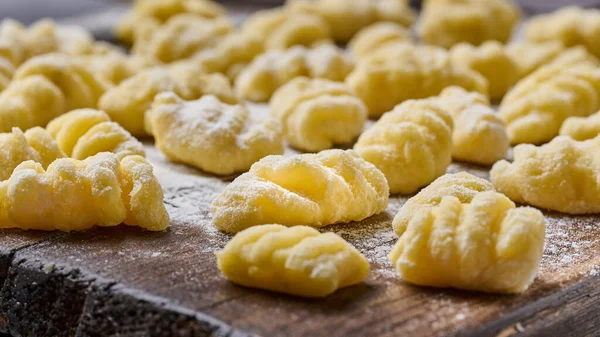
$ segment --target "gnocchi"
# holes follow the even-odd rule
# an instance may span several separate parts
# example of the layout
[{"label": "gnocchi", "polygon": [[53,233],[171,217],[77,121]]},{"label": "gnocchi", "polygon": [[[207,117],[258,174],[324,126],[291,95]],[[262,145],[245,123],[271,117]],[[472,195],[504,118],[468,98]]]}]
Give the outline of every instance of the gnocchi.
[{"label": "gnocchi", "polygon": [[407,229],[401,236],[389,256],[392,263],[405,281],[419,285],[439,287],[448,287],[494,293],[519,293],[525,291],[534,280],[540,263],[544,248],[546,224],[542,213],[538,210],[527,207],[516,208],[515,204],[504,195],[491,191],[478,193],[469,203],[462,203],[460,199],[452,196],[444,196],[437,207],[429,209],[421,209],[410,219]]},{"label": "gnocchi", "polygon": [[338,289],[360,283],[367,277],[370,267],[365,257],[341,237],[331,232],[322,234],[314,228],[303,226],[287,227],[280,225],[262,225],[246,229],[240,232],[227,244],[223,250],[216,253],[218,268],[230,281],[240,285],[307,297],[325,297]]},{"label": "gnocchi", "polygon": [[524,41],[509,44],[506,48],[508,54],[517,65],[519,69],[519,78],[523,78],[536,70],[542,66],[549,63],[561,54],[566,49],[562,43],[553,41],[536,43]]},{"label": "gnocchi", "polygon": [[327,150],[316,154],[302,154],[289,157],[279,156],[269,156],[252,165],[249,172],[243,174],[234,180],[212,203],[211,210],[213,217],[213,225],[221,231],[235,233],[253,226],[272,223],[278,223],[286,226],[307,225],[314,227],[321,227],[336,223],[359,221],[382,211],[388,206],[389,189],[385,177],[376,167],[359,157],[354,151]]},{"label": "gnocchi", "polygon": [[568,136],[576,140],[581,141],[590,139],[594,138],[600,134],[600,112],[597,112],[592,115],[588,117],[570,117],[566,119],[564,123],[563,123],[559,132],[560,135]]},{"label": "gnocchi", "polygon": [[349,43],[349,47],[353,54],[358,59],[363,58],[375,51],[390,44],[401,43],[412,43],[410,32],[405,26],[390,22],[380,22],[369,26],[359,31],[352,39]]}]

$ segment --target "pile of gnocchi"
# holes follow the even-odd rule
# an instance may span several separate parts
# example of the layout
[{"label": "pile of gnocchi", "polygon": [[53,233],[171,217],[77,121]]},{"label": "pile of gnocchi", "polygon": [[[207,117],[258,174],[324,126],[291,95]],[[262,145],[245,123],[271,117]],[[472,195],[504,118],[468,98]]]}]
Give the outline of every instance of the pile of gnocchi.
[{"label": "pile of gnocchi", "polygon": [[[236,235],[216,256],[219,269],[235,284],[308,297],[322,297],[365,280],[370,270],[366,257],[339,236],[325,230],[328,225],[362,220],[386,210],[390,194],[411,195],[389,227],[400,237],[388,257],[403,281],[419,285],[502,293],[523,293],[534,280],[544,250],[546,222],[540,209],[573,214],[600,213],[600,11],[570,7],[526,20],[523,41],[509,42],[522,14],[513,0],[425,0],[419,19],[406,0],[289,0],[281,7],[252,13],[240,26],[234,25],[223,6],[209,0],[138,0],[114,29],[122,47],[95,40],[87,30],[42,19],[28,27],[6,18],[0,28],[0,228],[72,231],[125,224],[160,232],[170,225],[162,190],[139,139],[153,137],[155,146],[168,160],[193,166],[211,175],[239,174],[211,204],[212,223],[219,231]],[[467,173],[445,174],[453,160],[491,167],[490,182]],[[271,115],[262,118],[253,113],[254,103],[267,104]],[[303,153],[284,156],[285,144]],[[514,159],[507,156],[514,145]]]}]

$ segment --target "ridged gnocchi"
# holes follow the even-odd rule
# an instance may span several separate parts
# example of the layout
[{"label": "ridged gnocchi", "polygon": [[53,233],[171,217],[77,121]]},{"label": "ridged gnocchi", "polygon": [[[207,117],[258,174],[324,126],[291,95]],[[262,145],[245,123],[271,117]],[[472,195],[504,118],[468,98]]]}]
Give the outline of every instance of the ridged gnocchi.
[{"label": "ridged gnocchi", "polygon": [[41,164],[33,161],[25,161],[16,168],[9,179],[0,182],[0,228],[12,228],[31,229],[48,231],[59,230],[63,231],[82,230],[97,226],[103,227],[116,226],[122,223],[132,226],[137,226],[154,231],[164,230],[169,225],[169,217],[163,202],[163,193],[160,185],[152,172],[152,167],[142,156],[128,156],[119,160],[116,154],[104,152],[81,161],[69,158],[63,158],[53,161],[45,171]]},{"label": "ridged gnocchi", "polygon": [[151,132],[155,139],[155,146],[171,160],[192,165],[208,172],[224,175],[239,172],[247,171],[251,165],[267,155],[282,154],[284,150],[283,141],[280,124],[274,119],[258,120],[252,117],[246,107],[242,105],[231,105],[221,102],[216,96],[206,95],[195,101],[184,101],[173,93],[162,93],[156,97],[152,109],[147,112],[146,121],[150,124]]},{"label": "ridged gnocchi", "polygon": [[453,64],[464,66],[478,72],[485,77],[488,82],[488,91],[489,97],[493,100],[500,100],[506,93],[520,78],[519,67],[508,54],[504,46],[500,43],[496,41],[487,41],[479,46],[475,46],[465,43],[460,43],[453,46],[450,51],[450,57]]},{"label": "ridged gnocchi", "polygon": [[431,100],[423,99],[421,100],[410,100],[398,105],[391,111],[383,115],[379,121],[360,136],[354,148],[359,155],[382,171],[388,181],[391,193],[409,194],[430,183],[440,176],[444,174],[452,159],[452,137],[453,121],[447,111]]},{"label": "ridged gnocchi", "polygon": [[331,232],[322,234],[314,228],[303,226],[287,227],[280,225],[262,225],[246,229],[239,233],[220,251],[216,253],[218,268],[230,281],[240,285],[307,297],[324,297],[341,288],[360,283],[366,278],[370,270],[369,263],[363,255],[342,238]]},{"label": "ridged gnocchi", "polygon": [[328,150],[315,154],[302,154],[289,157],[279,156],[269,156],[252,165],[249,172],[243,174],[234,180],[212,203],[211,210],[213,217],[213,225],[220,230],[231,233],[235,233],[250,227],[264,224],[277,223],[287,226],[308,225],[314,227],[319,227],[352,221],[359,221],[382,211],[388,206],[389,189],[385,176],[373,165],[360,158],[354,151]]},{"label": "ridged gnocchi", "polygon": [[257,57],[240,73],[235,82],[236,91],[242,97],[248,100],[260,102],[268,101],[276,90],[286,83],[297,77],[306,76],[313,78],[323,78],[335,81],[343,81],[350,72],[354,65],[351,58],[342,50],[333,45],[325,44],[312,49],[297,46],[284,51],[269,51]]},{"label": "ridged gnocchi", "polygon": [[405,232],[410,219],[419,211],[423,209],[430,209],[438,205],[444,196],[452,196],[457,198],[463,203],[468,203],[473,199],[475,195],[481,192],[494,190],[493,185],[486,180],[463,171],[455,174],[446,174],[438,178],[433,182],[407,201],[401,208],[393,220],[393,230],[400,236]]},{"label": "ridged gnocchi", "polygon": [[358,32],[351,40],[348,45],[354,56],[358,59],[364,58],[375,51],[390,44],[401,43],[411,43],[412,41],[411,35],[409,29],[399,24],[391,22],[380,22],[366,27]]},{"label": "ridged gnocchi", "polygon": [[600,68],[597,60],[580,47],[567,51],[552,62],[542,67],[521,81],[505,96],[499,108],[500,115],[505,123],[511,144],[529,143],[540,144],[548,141],[558,135],[561,125],[568,116],[588,116],[600,109]]},{"label": "ridged gnocchi", "polygon": [[504,193],[512,200],[518,203],[528,204],[541,208],[572,214],[600,213],[600,137],[584,141],[577,141],[565,136],[558,136],[548,143],[539,147],[529,144],[523,144],[514,148],[514,161],[510,163],[506,161],[499,161],[492,168],[490,173],[492,182],[498,191]]},{"label": "ridged gnocchi", "polygon": [[284,50],[297,45],[309,47],[325,42],[330,42],[331,34],[330,27],[324,19],[319,16],[308,13],[295,13],[285,8],[276,8],[272,9],[258,11],[248,17],[242,27],[243,34],[251,34],[263,38],[263,43],[266,49],[273,49]]},{"label": "ridged gnocchi", "polygon": [[377,22],[393,22],[409,28],[415,21],[415,15],[409,5],[408,0],[381,0],[377,1],[363,0],[288,0],[286,6],[294,12],[299,12],[312,13],[323,17],[330,27],[332,31],[332,35],[336,42],[343,43],[347,42],[359,31],[363,28]]},{"label": "ridged gnocchi", "polygon": [[488,99],[479,93],[466,91],[459,87],[448,87],[438,96],[430,98],[453,116],[454,128],[452,134],[452,157],[458,160],[485,165],[490,165],[505,157],[510,146],[508,136],[503,121],[490,106]]},{"label": "ridged gnocchi", "polygon": [[145,156],[145,152],[142,144],[128,132],[118,124],[111,121],[108,115],[102,111],[91,109],[77,109],[62,115],[51,121],[46,128],[49,133],[56,141],[60,149],[69,157],[76,159],[81,160],[102,152],[111,152],[116,154],[119,159],[123,158],[130,155],[136,155]]},{"label": "ridged gnocchi", "polygon": [[108,85],[96,76],[75,59],[64,54],[48,54],[32,58],[21,66],[17,71],[13,80],[7,88],[0,93],[0,132],[9,132],[14,126],[25,130],[37,126],[44,126],[52,119],[68,111],[80,108],[95,108],[99,98],[107,89]]},{"label": "ridged gnocchi", "polygon": [[205,74],[201,67],[185,63],[187,64],[176,64],[168,67],[148,69],[124,81],[119,85],[107,91],[100,99],[98,103],[98,108],[106,112],[112,120],[118,123],[135,136],[146,136],[144,117],[145,111],[150,108],[155,96],[161,92],[172,91],[187,100],[196,99],[206,94],[211,94],[216,96],[224,102],[229,103],[237,103],[237,98],[229,82],[228,78],[221,74]]},{"label": "ridged gnocchi", "polygon": [[390,260],[405,281],[419,285],[438,287],[448,287],[494,293],[519,293],[525,291],[534,280],[543,254],[546,228],[545,219],[540,211],[529,207],[516,208],[515,204],[504,195],[491,191],[476,194],[469,203],[464,203],[458,198],[451,196],[444,196],[436,207],[420,210],[411,217],[406,231],[402,234],[389,256]]},{"label": "ridged gnocchi", "polygon": [[273,115],[282,123],[285,136],[289,143],[294,147],[302,150],[315,152],[331,148],[336,144],[346,144],[351,142],[360,135],[367,117],[367,109],[360,99],[356,98],[344,84],[324,79],[310,79],[306,77],[298,77],[283,86],[275,92],[270,103],[270,109]]},{"label": "ridged gnocchi", "polygon": [[448,49],[457,43],[464,42],[477,45],[489,40],[493,40],[506,43],[511,36],[514,28],[520,19],[519,7],[511,0],[426,0],[424,4],[418,33],[422,41],[428,44],[437,45]]},{"label": "ridged gnocchi", "polygon": [[41,127],[36,127],[28,130],[24,133],[20,128],[13,128],[11,133],[0,133],[0,181],[8,179],[14,170],[20,163],[30,160],[39,163],[45,168],[52,162],[57,159],[65,156],[49,133]]},{"label": "ridged gnocchi", "polygon": [[600,112],[596,112],[596,113],[587,117],[570,117],[565,120],[560,129],[559,134],[561,135],[568,136],[576,140],[581,141],[591,139],[597,137],[600,133]]},{"label": "ridged gnocchi", "polygon": [[552,13],[535,16],[529,20],[525,28],[525,36],[528,41],[539,42],[558,41],[568,47],[582,45],[586,47],[588,51],[598,57],[600,57],[600,10],[596,9],[586,9],[573,6],[568,6],[560,9]]},{"label": "ridged gnocchi", "polygon": [[566,49],[562,43],[553,41],[536,43],[524,41],[507,44],[506,49],[508,54],[517,65],[519,69],[519,78],[523,78],[536,70],[540,67],[551,62]]},{"label": "ridged gnocchi", "polygon": [[[488,88],[487,80],[477,72],[452,63],[447,52],[440,48],[428,46],[415,46],[408,44],[395,44],[388,47],[381,48],[358,62],[352,73],[347,77],[346,82],[359,98],[365,103],[369,110],[369,116],[375,118],[392,109],[396,105],[406,100],[430,97],[438,94],[446,87],[454,85],[460,86],[469,91],[475,91],[487,94]],[[427,77],[427,81],[422,80]]]}]

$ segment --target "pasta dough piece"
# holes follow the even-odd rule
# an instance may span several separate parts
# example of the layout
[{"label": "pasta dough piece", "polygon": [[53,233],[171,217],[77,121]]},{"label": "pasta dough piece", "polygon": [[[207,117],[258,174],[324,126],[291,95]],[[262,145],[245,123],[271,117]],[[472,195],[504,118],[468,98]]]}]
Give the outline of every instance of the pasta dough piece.
[{"label": "pasta dough piece", "polygon": [[508,44],[506,48],[508,54],[517,65],[519,69],[519,78],[523,78],[536,70],[540,67],[551,62],[566,49],[562,43],[552,41],[540,43],[535,43],[524,41]]},{"label": "pasta dough piece", "polygon": [[272,119],[261,121],[254,119],[244,105],[231,105],[223,103],[217,98],[211,95],[204,96],[198,100],[186,102],[182,100],[174,93],[162,93],[156,97],[152,108],[146,117],[151,126],[152,132],[155,138],[155,146],[165,154],[170,160],[190,164],[208,172],[219,174],[231,174],[236,172],[247,171],[253,163],[268,155],[275,154],[282,154],[284,150],[281,127],[277,121]]},{"label": "pasta dough piece", "polygon": [[486,78],[488,82],[489,97],[493,100],[500,100],[506,93],[519,79],[519,69],[517,65],[508,54],[503,45],[496,41],[488,41],[477,47],[466,43],[461,43],[454,45],[450,51],[450,56],[452,63],[464,66],[478,72]]},{"label": "pasta dough piece", "polygon": [[563,123],[559,132],[560,135],[568,136],[576,140],[581,141],[591,139],[597,137],[600,133],[600,112],[596,112],[596,113],[588,117],[570,117],[566,119],[564,123]]},{"label": "pasta dough piece", "polygon": [[384,173],[389,184],[391,193],[409,194],[430,183],[440,176],[444,174],[452,158],[452,134],[453,124],[451,116],[435,102],[424,99],[407,101],[397,106],[391,111],[383,115],[381,119],[372,127],[364,132],[359,138],[354,148],[361,157],[373,164]]},{"label": "pasta dough piece", "polygon": [[22,65],[18,70],[9,86],[0,95],[0,132],[9,132],[14,126],[23,129],[28,129],[35,126],[44,126],[52,119],[68,111],[80,108],[95,107],[99,97],[106,91],[108,85],[89,71],[72,57],[62,54],[47,54],[33,58]]},{"label": "pasta dough piece", "polygon": [[360,99],[356,98],[344,84],[323,79],[311,79],[304,77],[298,77],[283,86],[273,95],[270,106],[272,114],[282,122],[284,133],[289,143],[298,149],[316,152],[327,149],[332,148],[334,144],[348,144],[360,135],[367,117],[367,109]]},{"label": "pasta dough piece", "polygon": [[488,191],[494,191],[493,185],[486,180],[463,171],[455,174],[446,174],[438,178],[432,183],[423,189],[417,194],[411,198],[403,205],[398,213],[393,220],[393,227],[395,232],[400,236],[405,232],[409,222],[417,213],[423,209],[429,210],[439,204],[444,196],[450,196],[458,198],[463,203],[470,203],[477,193]]},{"label": "pasta dough piece", "polygon": [[390,22],[378,22],[363,29],[356,34],[349,43],[349,47],[355,57],[360,59],[365,57],[377,50],[390,44],[401,43],[412,43],[411,38],[410,31],[402,25]]},{"label": "pasta dough piece", "polygon": [[600,137],[580,142],[564,136],[555,137],[550,143],[537,147],[530,144],[520,145],[514,148],[514,162],[500,161],[494,165],[490,173],[492,182],[496,188],[517,203],[525,203],[541,208],[572,214],[600,213]]},{"label": "pasta dough piece", "polygon": [[514,203],[504,195],[491,191],[478,193],[468,204],[461,204],[461,200],[452,196],[444,196],[436,208],[419,210],[410,220],[407,230],[401,236],[389,256],[392,263],[405,281],[419,285],[439,287],[448,287],[494,293],[517,293],[525,291],[534,280],[543,254],[546,224],[542,213],[538,210],[528,207],[516,208]]},{"label": "pasta dough piece", "polygon": [[500,115],[505,122],[511,144],[529,143],[540,144],[548,141],[557,135],[562,124],[567,117],[574,116],[586,116],[600,110],[600,68],[597,60],[587,53],[585,49],[577,48],[564,53],[550,64],[542,67],[518,83],[504,98],[499,108]]},{"label": "pasta dough piece", "polygon": [[30,160],[40,163],[43,167],[47,167],[53,161],[58,158],[64,157],[64,155],[50,135],[42,128],[36,127],[28,130],[24,133],[18,128],[13,128],[11,133],[0,133],[0,181],[8,179],[14,170],[20,163]]},{"label": "pasta dough piece", "polygon": [[421,40],[428,44],[437,45],[445,48],[449,48],[458,43],[465,42],[475,45],[479,45],[488,40],[493,40],[505,43],[510,39],[514,28],[521,18],[518,6],[511,0],[427,0],[424,4],[420,26],[418,32]]},{"label": "pasta dough piece", "polygon": [[573,6],[569,6],[560,9],[552,13],[535,16],[529,20],[525,28],[525,35],[527,40],[537,42],[558,41],[568,47],[582,45],[586,47],[588,51],[598,57],[600,57],[600,10],[594,9],[585,9]]},{"label": "pasta dough piece", "polygon": [[161,92],[172,91],[187,100],[196,99],[206,94],[213,94],[226,103],[236,103],[237,99],[231,87],[228,79],[223,74],[204,74],[202,68],[189,64],[176,64],[169,67],[148,69],[126,80],[119,85],[107,91],[101,98],[98,104],[99,109],[105,111],[113,121],[117,122],[134,136],[143,136],[147,134],[144,128],[144,114],[151,106],[155,96]]},{"label": "pasta dough piece", "polygon": [[342,50],[333,45],[325,44],[310,50],[300,46],[291,48],[285,51],[270,51],[258,57],[246,68],[239,75],[235,83],[236,90],[240,96],[248,100],[260,102],[268,101],[276,90],[286,83],[297,77],[306,76],[313,78],[323,78],[335,81],[343,81],[353,68],[353,62]]},{"label": "pasta dough piece", "polygon": [[145,152],[142,144],[128,132],[118,124],[111,121],[108,115],[102,111],[91,109],[78,109],[62,115],[53,120],[48,124],[47,129],[50,134],[57,142],[61,150],[68,156],[75,159],[82,160],[101,152],[114,152],[120,160],[129,155],[136,155],[145,156]]},{"label": "pasta dough piece", "polygon": [[135,40],[135,28],[149,21],[154,22],[160,25],[168,21],[171,17],[186,13],[193,14],[200,18],[204,18],[211,19],[221,17],[226,14],[225,8],[217,2],[208,0],[135,0],[131,11],[126,14],[117,24],[115,28],[115,35],[123,42],[131,45]]},{"label": "pasta dough piece", "polygon": [[289,8],[294,12],[299,12],[312,13],[323,17],[331,28],[333,37],[337,42],[342,43],[348,42],[351,38],[363,28],[377,22],[393,22],[401,25],[407,27],[411,26],[415,20],[415,14],[411,9],[407,0],[381,0],[377,1],[367,0],[315,0],[311,1],[303,0],[298,0],[292,1],[288,0],[285,6]]},{"label": "pasta dough piece", "polygon": [[147,56],[158,60],[164,63],[169,63],[180,60],[189,58],[205,49],[212,48],[232,30],[232,25],[228,19],[224,18],[220,18],[212,20],[199,18],[198,16],[191,14],[182,14],[172,18],[161,26],[156,25],[151,27],[137,39],[133,47],[133,53]]},{"label": "pasta dough piece", "polygon": [[216,253],[218,267],[229,280],[240,285],[307,297],[323,297],[333,293],[338,289],[360,283],[367,277],[370,267],[365,257],[341,237],[331,232],[320,234],[316,229],[304,226],[288,228],[280,225],[262,225],[246,229],[239,233],[227,244],[223,250]]},{"label": "pasta dough piece", "polygon": [[65,157],[52,162],[45,171],[41,164],[30,161],[23,162],[14,171],[9,179],[0,182],[0,228],[15,228],[51,231],[56,230],[66,231],[87,229],[96,226],[106,227],[119,225],[121,223],[154,231],[164,230],[169,224],[169,217],[164,206],[162,189],[152,172],[152,167],[142,156],[127,156],[120,161],[116,155],[111,153],[101,153],[81,161]]},{"label": "pasta dough piece", "polygon": [[297,45],[309,47],[321,43],[330,41],[331,33],[330,29],[326,21],[319,16],[307,13],[294,13],[284,8],[276,8],[272,9],[258,11],[251,15],[244,23],[241,31],[246,34],[252,34],[263,38],[264,46],[268,49],[277,49],[284,50]]},{"label": "pasta dough piece", "polygon": [[487,93],[487,80],[478,73],[452,63],[446,51],[437,47],[423,46],[415,46],[407,44],[401,44],[379,49],[371,55],[359,61],[351,74],[347,77],[346,82],[349,86],[366,105],[369,110],[369,116],[373,118],[379,117],[384,113],[405,100],[430,97],[439,94],[443,88],[453,85],[457,85],[463,87],[469,91]]},{"label": "pasta dough piece", "polygon": [[231,233],[235,233],[252,226],[273,223],[279,223],[286,226],[307,225],[318,227],[352,221],[359,221],[382,211],[387,207],[389,191],[385,177],[376,167],[360,158],[354,151],[328,150],[315,154],[303,154],[290,157],[276,156],[269,156],[252,165],[249,172],[243,174],[234,180],[212,203],[211,212],[213,216],[213,225],[220,230]]},{"label": "pasta dough piece", "polygon": [[459,87],[448,87],[437,97],[431,98],[452,116],[454,123],[454,129],[452,135],[452,155],[454,159],[485,165],[490,165],[505,157],[510,146],[504,123],[495,113],[486,97],[476,92],[468,92]]}]

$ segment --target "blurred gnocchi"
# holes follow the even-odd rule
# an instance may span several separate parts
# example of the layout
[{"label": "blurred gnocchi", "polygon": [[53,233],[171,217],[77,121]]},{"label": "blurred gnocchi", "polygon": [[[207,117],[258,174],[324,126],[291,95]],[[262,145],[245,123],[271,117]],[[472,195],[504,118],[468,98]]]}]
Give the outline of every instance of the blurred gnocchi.
[{"label": "blurred gnocchi", "polygon": [[364,58],[375,51],[390,44],[401,43],[411,43],[412,39],[409,31],[405,26],[390,22],[380,22],[366,27],[358,32],[352,39],[348,45],[354,56],[358,59]]}]

